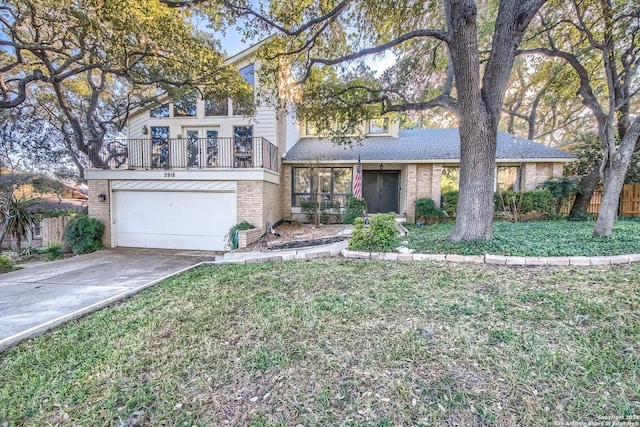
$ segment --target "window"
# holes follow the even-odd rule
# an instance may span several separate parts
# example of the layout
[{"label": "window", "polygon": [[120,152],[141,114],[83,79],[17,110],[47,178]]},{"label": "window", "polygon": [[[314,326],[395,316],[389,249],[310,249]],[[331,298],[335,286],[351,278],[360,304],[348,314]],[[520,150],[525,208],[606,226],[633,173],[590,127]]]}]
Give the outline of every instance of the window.
[{"label": "window", "polygon": [[368,134],[389,134],[389,120],[388,116],[383,118],[378,118],[369,120],[369,125]]},{"label": "window", "polygon": [[345,207],[347,199],[352,189],[352,168],[333,167],[326,167],[324,168],[294,168],[292,176],[292,206],[301,206],[303,201],[311,202],[318,194],[323,201],[329,201]]},{"label": "window", "polygon": [[459,188],[459,179],[460,171],[459,167],[443,167],[442,171],[441,184],[441,189],[442,193],[453,191],[457,191]]},{"label": "window", "polygon": [[209,99],[205,99],[205,116],[228,116],[229,114],[228,103],[228,99],[221,100]]},{"label": "window", "polygon": [[496,176],[496,191],[520,191],[520,178],[519,167],[515,166],[501,166],[497,167]]},{"label": "window", "polygon": [[317,127],[315,123],[316,122],[308,121],[305,124],[305,135],[310,136],[317,136],[318,134]]},{"label": "window", "polygon": [[254,64],[251,64],[239,70],[240,75],[253,87],[254,87]]},{"label": "window", "polygon": [[197,115],[196,98],[194,95],[185,97],[181,100],[174,102],[173,111],[174,117],[194,117]]},{"label": "window", "polygon": [[164,118],[169,117],[169,104],[167,103],[150,110],[150,117],[153,118]]},{"label": "window", "polygon": [[206,130],[206,156],[207,154],[206,165],[209,166],[214,167],[218,165],[218,130]]},{"label": "window", "polygon": [[[254,100],[252,93],[250,96],[245,98],[233,100],[233,115],[248,115],[252,112]],[[255,83],[254,74],[254,66],[255,65],[251,64],[239,70],[240,75],[250,84],[253,89]]]},{"label": "window", "polygon": [[168,162],[169,160],[169,127],[151,127],[151,135],[152,143],[151,147],[152,153],[152,167],[157,168],[165,168],[169,166]]},{"label": "window", "polygon": [[187,158],[187,167],[197,167],[199,164],[199,130],[186,130],[187,146],[187,152],[186,150]]},{"label": "window", "polygon": [[238,167],[242,168],[253,167],[253,130],[252,126],[234,126],[234,167]]}]

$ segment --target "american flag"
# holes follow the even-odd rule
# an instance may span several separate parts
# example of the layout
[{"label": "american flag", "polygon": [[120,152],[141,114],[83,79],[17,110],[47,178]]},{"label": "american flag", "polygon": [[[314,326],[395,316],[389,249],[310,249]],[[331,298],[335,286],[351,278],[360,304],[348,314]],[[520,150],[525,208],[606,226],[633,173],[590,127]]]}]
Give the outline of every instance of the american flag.
[{"label": "american flag", "polygon": [[362,167],[360,157],[359,155],[357,166],[356,173],[354,181],[353,190],[353,195],[357,198],[362,198]]}]

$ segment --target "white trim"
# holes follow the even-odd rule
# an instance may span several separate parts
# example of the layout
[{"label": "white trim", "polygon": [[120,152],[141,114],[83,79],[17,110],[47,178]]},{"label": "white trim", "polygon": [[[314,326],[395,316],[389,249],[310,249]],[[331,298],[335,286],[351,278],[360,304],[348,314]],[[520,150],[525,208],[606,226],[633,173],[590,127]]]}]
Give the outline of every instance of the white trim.
[{"label": "white trim", "polygon": [[236,192],[236,181],[227,182],[223,181],[158,181],[124,180],[114,180],[111,184],[111,191],[177,191],[200,192]]},{"label": "white trim", "polygon": [[276,184],[280,184],[280,174],[266,169],[257,168],[243,169],[221,168],[212,168],[208,169],[178,169],[156,170],[113,170],[91,169],[87,169],[87,180],[148,180],[165,181],[169,182],[174,181],[265,181]]},{"label": "white trim", "polygon": [[[405,164],[460,164],[460,159],[368,159],[366,160],[360,160],[362,164],[398,163]],[[577,158],[501,158],[496,160],[496,164],[511,163],[566,163],[578,160]],[[357,163],[357,159],[349,160],[340,159],[342,160],[311,159],[309,160],[283,160],[283,164],[353,164]]]}]

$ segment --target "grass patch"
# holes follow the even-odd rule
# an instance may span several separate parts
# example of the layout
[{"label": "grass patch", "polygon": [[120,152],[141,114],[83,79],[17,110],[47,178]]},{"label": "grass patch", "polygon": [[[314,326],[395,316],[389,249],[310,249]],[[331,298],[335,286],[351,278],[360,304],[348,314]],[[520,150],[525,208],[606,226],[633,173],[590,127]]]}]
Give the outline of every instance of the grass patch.
[{"label": "grass patch", "polygon": [[403,239],[409,242],[407,246],[421,253],[477,255],[492,254],[496,255],[517,256],[599,256],[640,253],[640,222],[632,221],[617,221],[611,237],[593,237],[594,222],[559,221],[530,221],[514,223],[497,220],[494,225],[494,240],[488,241],[454,243],[447,240],[454,227],[454,223],[442,223],[419,227],[408,224],[409,234]]},{"label": "grass patch", "polygon": [[167,280],[118,305],[82,318],[0,354],[0,425],[131,425],[380,426],[413,425],[544,426],[556,423],[597,421],[606,417],[640,416],[640,294],[637,287],[640,264],[594,268],[519,268],[423,263],[378,263],[341,260],[320,260],[238,266],[203,267]]}]

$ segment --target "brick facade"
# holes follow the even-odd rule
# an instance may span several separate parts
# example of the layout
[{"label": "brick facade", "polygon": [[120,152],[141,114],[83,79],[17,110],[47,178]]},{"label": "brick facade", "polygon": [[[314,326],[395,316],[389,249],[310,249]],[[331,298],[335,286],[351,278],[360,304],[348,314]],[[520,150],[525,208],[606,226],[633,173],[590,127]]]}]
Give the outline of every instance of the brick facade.
[{"label": "brick facade", "polygon": [[520,176],[521,182],[520,189],[527,191],[535,189],[539,185],[551,178],[563,176],[564,168],[564,164],[560,163],[525,163],[521,165]]},{"label": "brick facade", "polygon": [[237,181],[237,222],[246,221],[263,231],[267,222],[273,224],[282,218],[281,193],[279,185],[264,181]]},{"label": "brick facade", "polygon": [[[88,215],[97,219],[106,226],[105,227],[102,241],[105,247],[111,247],[111,210],[110,212],[111,195],[108,180],[88,180],[89,193],[88,204]],[[98,199],[101,194],[106,195],[106,201],[102,202]]]}]

